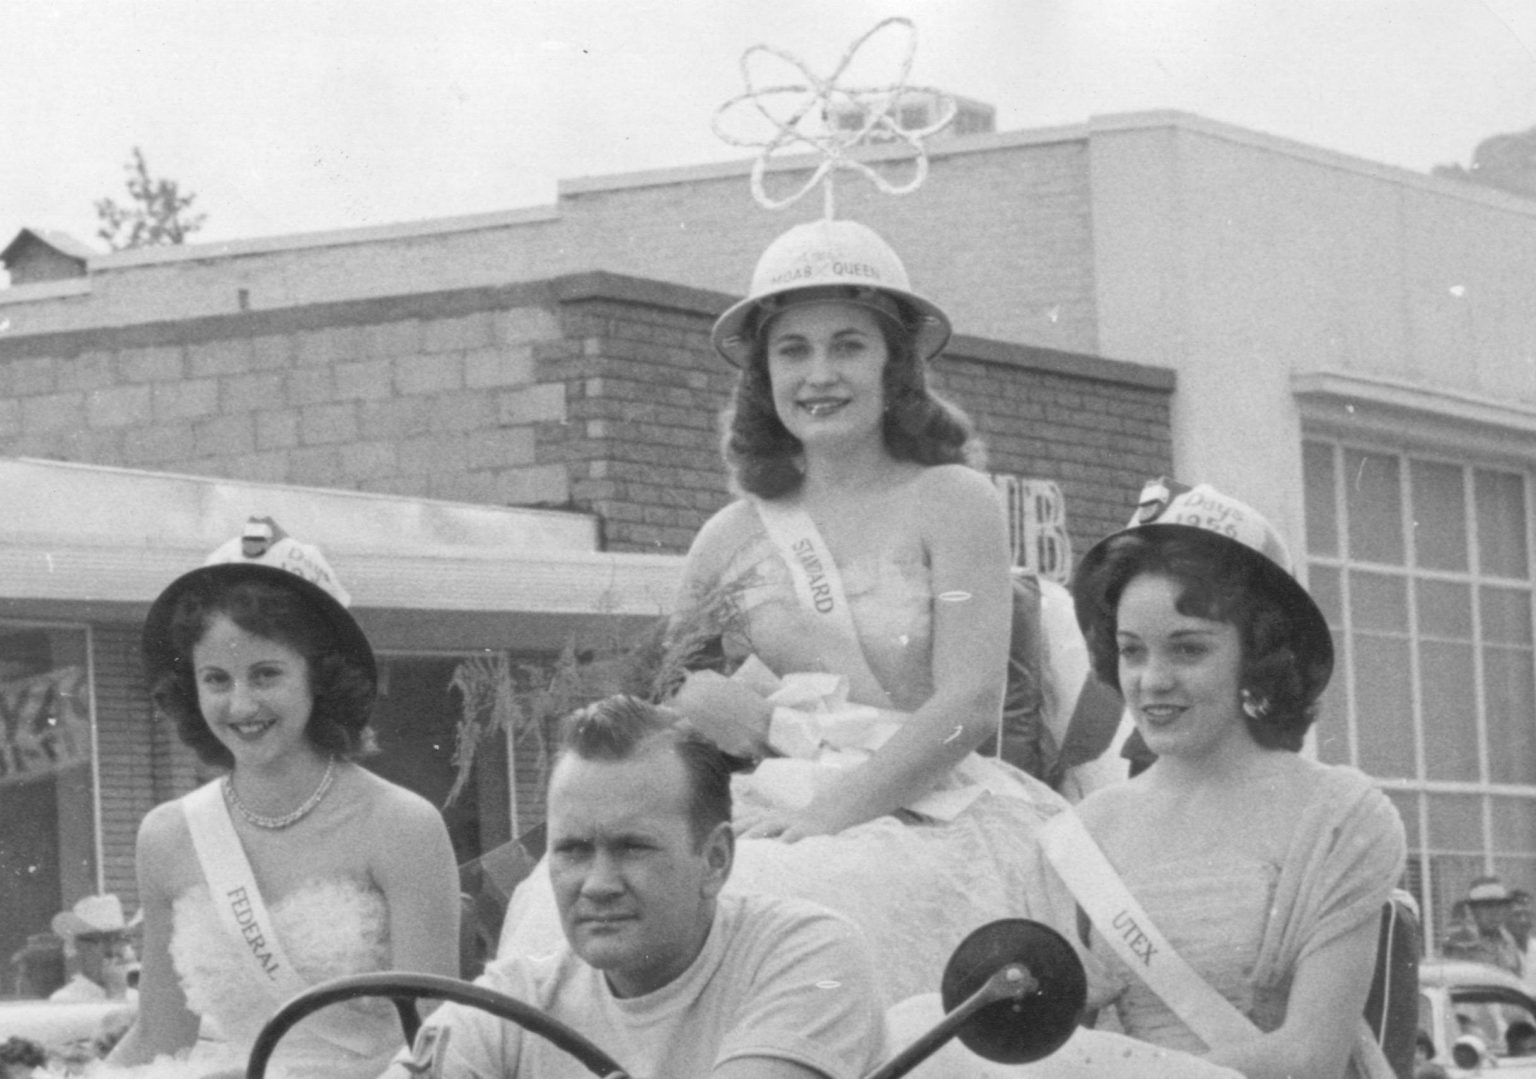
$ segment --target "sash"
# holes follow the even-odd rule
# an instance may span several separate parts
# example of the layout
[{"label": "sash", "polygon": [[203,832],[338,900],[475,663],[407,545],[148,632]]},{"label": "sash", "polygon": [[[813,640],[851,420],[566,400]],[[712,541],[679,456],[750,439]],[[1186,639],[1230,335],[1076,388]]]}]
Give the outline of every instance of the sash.
[{"label": "sash", "polygon": [[[759,499],[755,504],[766,531],[787,566],[800,604],[806,613],[820,619],[858,647],[859,637],[836,563],[810,516],[804,509]],[[864,660],[865,670],[858,672],[879,684]]]},{"label": "sash", "polygon": [[242,946],[241,950],[259,983],[269,988],[278,1000],[284,1000],[309,987],[285,955],[227,809],[218,779],[193,791],[182,799],[183,811],[199,861],[222,925]]},{"label": "sash", "polygon": [[[830,712],[825,701],[814,704],[787,700],[777,703],[770,727],[770,744],[786,756],[763,760],[754,774],[764,786],[771,784],[783,793],[777,800],[791,806],[805,804],[815,793],[817,777],[806,765],[839,767],[858,763],[858,759],[838,752],[838,747],[875,751],[885,740],[900,717],[898,712],[848,704],[840,698]],[[837,565],[810,515],[801,507],[754,500],[765,529],[790,573],[801,608],[852,645],[847,661],[852,668],[841,679],[844,687],[857,675],[877,687],[881,684],[865,658]],[[955,765],[947,779],[903,807],[940,821],[952,821],[986,791],[1034,803],[1036,799],[1024,780],[971,753]],[[792,698],[818,680],[818,674],[789,675],[782,678],[783,694]],[[827,742],[831,752],[818,752],[816,746]],[[823,774],[820,781],[831,782],[831,776]],[[803,744],[798,752],[793,743]]]},{"label": "sash", "polygon": [[1043,826],[1039,839],[1050,862],[1116,955],[1209,1047],[1246,1039],[1258,1031],[1254,1024],[1206,982],[1169,945],[1124,884],[1074,811],[1060,812]]},{"label": "sash", "polygon": [[[267,988],[276,1007],[310,986],[286,956],[225,803],[219,779],[190,792],[182,800],[183,811],[200,865],[220,920],[232,937],[243,945],[240,950],[257,982]],[[391,1035],[398,1036],[393,1016],[385,1014],[374,1015],[334,1006],[303,1019],[301,1030],[348,1056],[365,1059],[385,1054],[376,1071],[381,1071],[393,1051]],[[333,1063],[338,1070],[348,1066],[345,1056]]]},{"label": "sash", "polygon": [[[1038,836],[1047,858],[1113,951],[1209,1048],[1253,1037],[1260,1030],[1229,1001],[1216,991],[1171,948],[1116,872],[1075,811],[1066,809],[1043,824]],[[1369,1079],[1393,1079],[1394,1075],[1380,1047],[1362,1015],[1351,1056],[1359,1075]]]}]

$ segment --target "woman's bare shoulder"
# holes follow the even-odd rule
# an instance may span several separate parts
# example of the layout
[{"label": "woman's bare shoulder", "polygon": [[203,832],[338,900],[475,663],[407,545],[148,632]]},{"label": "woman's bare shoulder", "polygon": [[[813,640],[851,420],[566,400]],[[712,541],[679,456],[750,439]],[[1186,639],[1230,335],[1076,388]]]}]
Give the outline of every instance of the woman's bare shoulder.
[{"label": "woman's bare shoulder", "polygon": [[984,509],[1000,510],[1002,503],[996,488],[987,475],[969,466],[960,464],[944,464],[922,468],[915,479],[913,487],[914,493],[932,507],[943,507],[972,512]]},{"label": "woman's bare shoulder", "polygon": [[739,499],[718,510],[700,529],[690,547],[688,555],[688,575],[694,579],[711,579],[719,576],[735,555],[760,534],[761,530],[755,506],[751,500]]},{"label": "woman's bare shoulder", "polygon": [[738,541],[751,535],[757,530],[757,513],[754,501],[745,497],[731,502],[714,513],[699,530],[693,545],[696,549],[701,545],[715,546],[732,541]]},{"label": "woman's bare shoulder", "polygon": [[137,841],[141,852],[153,852],[162,849],[188,833],[180,800],[159,803],[145,814],[139,825]]},{"label": "woman's bare shoulder", "polygon": [[140,823],[136,844],[136,857],[144,880],[162,885],[167,894],[174,894],[179,890],[193,851],[190,831],[181,799],[159,803],[147,813]]},{"label": "woman's bare shoulder", "polygon": [[401,824],[442,823],[441,811],[423,796],[382,777],[360,765],[354,765],[359,785],[371,816],[390,828]]}]

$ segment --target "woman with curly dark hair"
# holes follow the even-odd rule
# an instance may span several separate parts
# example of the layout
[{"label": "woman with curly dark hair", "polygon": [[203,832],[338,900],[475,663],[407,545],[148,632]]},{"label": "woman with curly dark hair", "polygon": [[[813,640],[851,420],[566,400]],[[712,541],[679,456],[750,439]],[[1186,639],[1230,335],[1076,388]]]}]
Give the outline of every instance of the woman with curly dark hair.
[{"label": "woman with curly dark hair", "polygon": [[[346,596],[319,551],[288,538],[270,519],[251,519],[244,536],[216,552],[208,564],[173,581],[152,605],[142,636],[144,663],[153,701],[204,762],[226,770],[222,777],[147,814],[138,835],[137,862],[144,931],[138,1019],[108,1059],[115,1065],[149,1065],[155,1079],[241,1067],[255,1035],[284,999],[313,983],[343,974],[390,969],[457,975],[457,875],[446,827],[433,805],[354,763],[371,748],[370,716],[377,692],[377,663],[364,633],[345,607]],[[275,1062],[282,1074],[370,1078],[382,1072],[399,1045],[399,1025],[388,1005],[354,1004],[308,1019],[280,1044]],[[198,1034],[209,1019],[223,1035],[214,1050]]]},{"label": "woman with curly dark hair", "polygon": [[1073,580],[1074,600],[1097,675],[1120,692],[1155,761],[1133,780],[1096,791],[1043,832],[1043,846],[1081,908],[1056,919],[1073,930],[1086,913],[1090,972],[1127,1033],[1162,1046],[1195,1052],[1250,1077],[1378,1075],[1386,1065],[1373,1041],[1359,1037],[1383,905],[1404,869],[1406,840],[1397,812],[1366,776],[1351,768],[1321,764],[1299,752],[1331,673],[1334,652],[1324,613],[1291,574],[1285,547],[1274,528],[1252,508],[1205,485],[1190,488],[1163,479],[1147,485],[1132,526],[1101,541],[1082,558]]},{"label": "woman with curly dark hair", "polygon": [[[999,732],[1012,614],[1008,531],[1000,498],[980,466],[980,447],[965,416],[928,389],[928,369],[949,339],[949,321],[937,306],[910,289],[902,262],[877,234],[853,221],[822,220],[790,229],[763,253],[748,297],[719,318],[715,346],[741,371],[727,424],[724,457],[743,496],[704,525],[689,554],[675,631],[721,618],[729,677],[695,671],[670,703],[731,754],[761,762],[734,782],[737,858],[728,890],[768,892],[817,900],[853,918],[879,947],[883,987],[891,1002],[936,988],[949,952],[971,931],[991,918],[1027,913],[1029,881],[1020,866],[1037,825],[1065,803],[1043,784],[974,751]],[[540,917],[526,894],[513,900],[502,951],[537,950],[556,931],[547,897]]]}]

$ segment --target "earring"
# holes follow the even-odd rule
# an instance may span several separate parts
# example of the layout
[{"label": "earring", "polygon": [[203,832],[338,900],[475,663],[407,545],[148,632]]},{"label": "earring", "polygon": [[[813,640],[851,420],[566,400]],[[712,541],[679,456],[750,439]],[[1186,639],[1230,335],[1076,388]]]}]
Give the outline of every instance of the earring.
[{"label": "earring", "polygon": [[1271,712],[1271,701],[1266,697],[1258,696],[1248,689],[1243,689],[1241,693],[1242,711],[1251,719],[1258,721],[1266,720]]}]

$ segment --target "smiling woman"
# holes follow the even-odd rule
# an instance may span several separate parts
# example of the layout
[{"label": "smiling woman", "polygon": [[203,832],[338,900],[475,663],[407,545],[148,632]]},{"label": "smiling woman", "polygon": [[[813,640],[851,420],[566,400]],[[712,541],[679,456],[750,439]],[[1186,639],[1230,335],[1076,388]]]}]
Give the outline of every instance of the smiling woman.
[{"label": "smiling woman", "polygon": [[[150,812],[141,825],[136,853],[144,926],[139,1016],[110,1059],[117,1065],[146,1065],[150,1077],[201,1075],[221,1067],[243,1068],[245,1052],[264,1023],[292,993],[339,974],[388,969],[457,975],[457,876],[445,826],[431,804],[352,763],[369,749],[378,670],[370,644],[346,608],[346,595],[318,550],[292,541],[269,519],[252,519],[244,535],[217,551],[208,564],[173,581],[151,607],[143,635],[145,669],[156,705],[205,763],[228,769],[223,777]],[[284,1075],[376,1076],[399,1045],[400,1030],[391,1008],[378,1002],[331,1009],[286,1040],[275,1060]],[[203,1019],[215,1024],[222,1037],[213,1042],[198,1038]],[[166,1059],[192,1048],[192,1059]]]},{"label": "smiling woman", "polygon": [[[718,621],[728,670],[693,672],[670,703],[749,769],[734,778],[736,863],[725,892],[810,899],[852,918],[879,947],[881,987],[889,1003],[936,988],[950,953],[973,929],[996,918],[1029,916],[1034,885],[1028,857],[1038,825],[1066,804],[1044,784],[973,751],[998,732],[1005,684],[1012,597],[1006,522],[967,418],[928,387],[927,364],[942,351],[951,331],[944,312],[912,290],[899,257],[878,235],[854,221],[822,220],[794,227],[769,246],[757,265],[749,296],[720,316],[713,339],[721,355],[740,369],[726,436],[725,459],[743,496],[709,520],[691,545],[674,630]],[[509,909],[501,954],[536,954],[554,938],[553,905],[535,876]]]},{"label": "smiling woman", "polygon": [[1359,1037],[1382,905],[1403,871],[1406,841],[1395,809],[1364,775],[1349,768],[1322,765],[1298,753],[1332,669],[1333,651],[1328,625],[1317,605],[1290,573],[1286,552],[1274,528],[1252,508],[1205,485],[1192,488],[1161,480],[1148,483],[1131,526],[1103,540],[1083,557],[1074,579],[1074,598],[1098,677],[1118,688],[1156,761],[1137,778],[1093,793],[1071,814],[1047,826],[1043,846],[1081,908],[1059,912],[1057,927],[1082,934],[1090,949],[1090,973],[1113,986],[1109,1001],[1126,1033],[1158,1045],[1196,1052],[1254,1079],[1292,1075],[1377,1076],[1388,1067],[1374,1041]]}]

